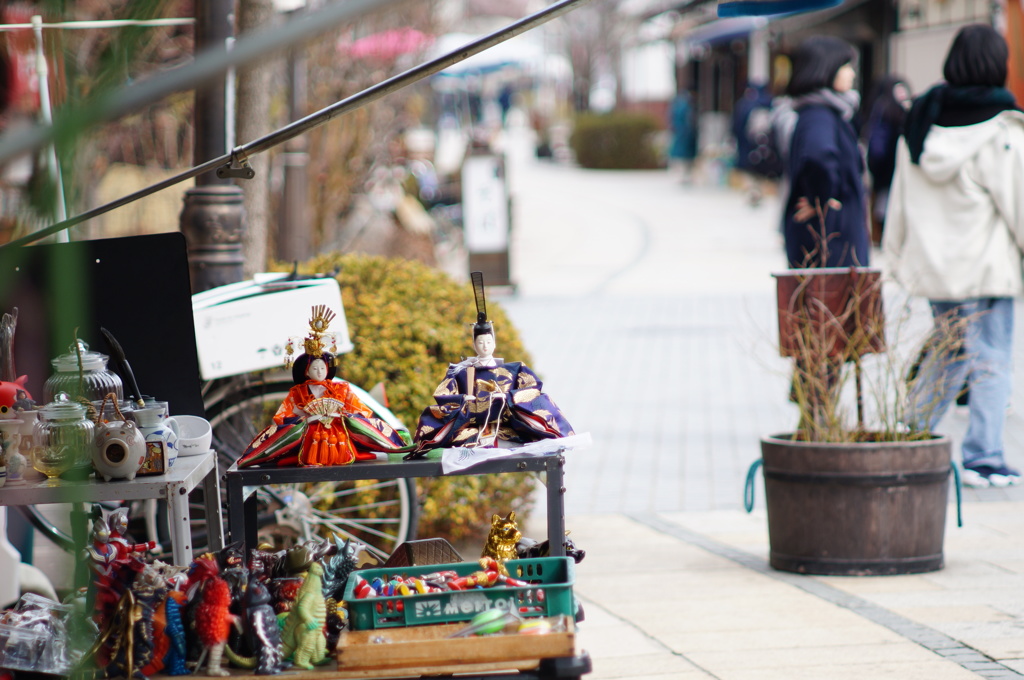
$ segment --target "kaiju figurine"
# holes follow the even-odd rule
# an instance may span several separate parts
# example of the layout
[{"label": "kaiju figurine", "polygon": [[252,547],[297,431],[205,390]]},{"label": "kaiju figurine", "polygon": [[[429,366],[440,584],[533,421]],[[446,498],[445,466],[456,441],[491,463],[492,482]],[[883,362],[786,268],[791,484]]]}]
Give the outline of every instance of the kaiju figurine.
[{"label": "kaiju figurine", "polygon": [[203,650],[197,671],[204,667],[204,657],[206,674],[213,676],[227,676],[231,674],[221,666],[223,653],[234,618],[229,609],[231,601],[229,585],[221,578],[214,575],[203,589],[202,599],[197,608],[197,633]]},{"label": "kaiju figurine", "polygon": [[290,658],[297,667],[309,670],[327,660],[326,638],[324,631],[327,614],[325,599],[323,595],[321,579],[324,571],[319,563],[312,563],[293,606],[286,617],[282,636],[283,650],[286,658]]},{"label": "kaiju figurine", "polygon": [[254,656],[247,656],[236,653],[230,645],[224,649],[231,663],[246,669],[255,669],[256,674],[276,674],[288,666],[284,661],[281,634],[277,618],[271,603],[270,591],[258,576],[250,578],[244,598],[244,613],[243,636],[247,638],[247,646],[255,651]]}]

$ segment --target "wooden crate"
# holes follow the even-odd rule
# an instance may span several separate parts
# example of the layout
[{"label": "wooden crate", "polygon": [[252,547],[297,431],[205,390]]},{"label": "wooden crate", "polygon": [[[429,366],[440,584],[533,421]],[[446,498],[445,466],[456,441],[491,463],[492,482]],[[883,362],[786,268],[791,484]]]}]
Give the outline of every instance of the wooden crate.
[{"label": "wooden crate", "polygon": [[555,623],[560,621],[565,630],[541,635],[523,635],[511,634],[447,639],[450,635],[466,626],[462,623],[344,632],[338,644],[337,668],[342,677],[385,677],[401,670],[409,674],[432,675],[458,673],[527,670],[539,668],[541,658],[568,657],[575,655],[575,638],[573,620],[569,617],[561,616],[551,620]]}]

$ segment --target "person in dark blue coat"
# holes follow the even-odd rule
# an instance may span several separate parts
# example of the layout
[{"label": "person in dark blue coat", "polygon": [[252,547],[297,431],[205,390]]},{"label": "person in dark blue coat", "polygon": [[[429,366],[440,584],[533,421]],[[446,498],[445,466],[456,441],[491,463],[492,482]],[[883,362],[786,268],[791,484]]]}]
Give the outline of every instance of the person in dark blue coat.
[{"label": "person in dark blue coat", "polygon": [[840,39],[828,36],[815,36],[804,41],[793,54],[793,73],[788,90],[799,116],[792,138],[789,157],[790,193],[786,202],[784,237],[789,266],[793,268],[863,266],[869,265],[870,241],[866,217],[865,191],[862,179],[864,168],[853,121],[859,105],[859,95],[854,89],[856,52],[852,46]]}]

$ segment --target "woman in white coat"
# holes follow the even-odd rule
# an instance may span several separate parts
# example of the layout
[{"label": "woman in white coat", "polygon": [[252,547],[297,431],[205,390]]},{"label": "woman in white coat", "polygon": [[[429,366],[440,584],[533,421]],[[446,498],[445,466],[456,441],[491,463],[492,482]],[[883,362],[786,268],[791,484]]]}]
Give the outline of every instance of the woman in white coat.
[{"label": "woman in white coat", "polygon": [[975,487],[1004,486],[1019,483],[1020,473],[1006,465],[1003,440],[1006,410],[1012,388],[1013,298],[1024,294],[1022,259],[1024,248],[1024,115],[1006,88],[1008,52],[1005,40],[990,26],[978,24],[964,27],[955,38],[944,65],[945,80],[914,101],[898,151],[883,246],[895,278],[911,293],[929,298],[937,332],[950,328],[958,329],[960,347],[946,343],[925,358],[910,391],[908,409],[910,425],[934,429],[967,379],[969,383],[969,426],[962,445],[964,484]]}]

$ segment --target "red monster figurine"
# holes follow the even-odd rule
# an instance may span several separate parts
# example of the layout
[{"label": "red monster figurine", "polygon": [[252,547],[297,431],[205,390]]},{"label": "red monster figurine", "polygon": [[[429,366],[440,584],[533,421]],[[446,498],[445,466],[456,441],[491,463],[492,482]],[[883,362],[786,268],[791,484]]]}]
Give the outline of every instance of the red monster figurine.
[{"label": "red monster figurine", "polygon": [[199,595],[201,599],[196,610],[196,629],[203,651],[197,671],[202,668],[204,657],[206,662],[206,674],[213,676],[228,676],[229,672],[221,667],[223,651],[232,625],[236,617],[229,612],[231,602],[230,589],[227,583],[218,576],[210,576]]}]

